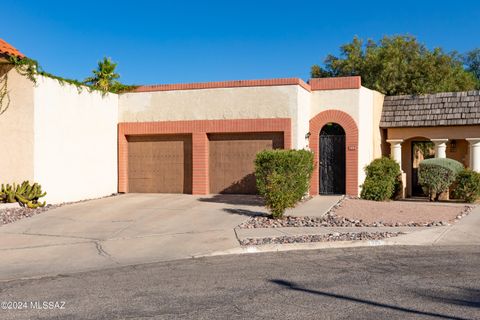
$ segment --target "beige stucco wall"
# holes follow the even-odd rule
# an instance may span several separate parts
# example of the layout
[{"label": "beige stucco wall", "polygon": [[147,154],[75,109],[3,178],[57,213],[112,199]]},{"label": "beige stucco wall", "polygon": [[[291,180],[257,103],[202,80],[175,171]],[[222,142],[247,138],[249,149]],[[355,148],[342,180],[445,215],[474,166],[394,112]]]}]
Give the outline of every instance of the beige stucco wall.
[{"label": "beige stucco wall", "polygon": [[66,84],[62,85],[57,81],[49,78],[39,77],[34,93],[35,142],[34,147],[34,179],[41,184],[44,190],[48,193],[46,199],[49,203],[79,200],[106,196],[117,192],[117,138],[118,96],[111,94],[103,96],[98,92],[89,92],[85,90],[79,94],[75,86]]},{"label": "beige stucco wall", "polygon": [[343,111],[351,116],[357,125],[359,133],[358,160],[358,181],[361,185],[365,178],[364,167],[376,158],[381,157],[382,153],[382,131],[379,126],[384,96],[380,93],[364,87],[357,89],[326,90],[322,91],[313,91],[311,95],[310,119],[322,112],[330,109]]},{"label": "beige stucco wall", "polygon": [[384,98],[385,97],[382,93],[372,90],[373,98],[373,124],[372,122],[373,128],[372,136],[373,142],[373,159],[382,157],[383,153],[386,148],[386,144],[384,135],[382,130],[379,125],[381,120],[381,115],[383,106]]},{"label": "beige stucco wall", "polygon": [[248,119],[267,118],[292,118],[292,139],[294,148],[302,148],[306,142],[300,142],[301,129],[298,120],[300,115],[298,109],[300,94],[302,98],[302,104],[304,104],[304,93],[298,93],[302,91],[309,92],[297,85],[287,85],[283,86],[245,87],[186,90],[143,92],[122,94],[119,98],[119,122],[138,122],[161,121],[190,120]]},{"label": "beige stucco wall", "polygon": [[311,100],[311,93],[308,91],[298,86],[298,104],[296,120],[296,125],[294,137],[297,140],[293,142],[296,149],[304,149],[308,148],[308,139],[306,137],[310,130],[309,125],[310,116]]},{"label": "beige stucco wall", "polygon": [[311,93],[311,97],[310,118],[314,117],[321,112],[331,109],[335,110],[339,110],[344,112],[350,115],[355,121],[358,126],[359,105],[359,101],[360,89],[343,89],[341,90],[334,90],[314,91]]},{"label": "beige stucco wall", "polygon": [[358,116],[359,139],[358,156],[359,167],[358,180],[359,184],[363,183],[366,177],[364,169],[374,158],[374,138],[373,140],[374,132],[374,95],[372,90],[362,87],[359,89]]},{"label": "beige stucco wall", "polygon": [[[34,84],[26,78],[18,74],[15,70],[10,68],[7,74],[8,80],[8,95],[10,99],[10,103],[9,107],[0,117],[0,183],[6,183],[21,182],[25,180],[33,180],[34,172],[33,160],[34,128],[33,104],[34,88]],[[7,70],[5,66],[0,68],[0,76],[2,76]]]}]

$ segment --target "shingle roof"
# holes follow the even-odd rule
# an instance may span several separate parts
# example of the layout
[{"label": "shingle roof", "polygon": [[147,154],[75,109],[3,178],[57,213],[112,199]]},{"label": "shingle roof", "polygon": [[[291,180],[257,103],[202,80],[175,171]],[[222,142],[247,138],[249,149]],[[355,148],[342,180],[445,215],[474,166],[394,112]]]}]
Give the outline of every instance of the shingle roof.
[{"label": "shingle roof", "polygon": [[480,124],[480,91],[469,91],[467,92],[450,92],[416,96],[414,95],[390,96],[386,96],[384,100],[380,126],[385,128],[392,127],[411,127],[434,126],[467,125]]},{"label": "shingle roof", "polygon": [[22,58],[25,56],[21,53],[15,48],[6,42],[2,39],[0,39],[0,54],[4,54],[12,56],[16,56]]}]

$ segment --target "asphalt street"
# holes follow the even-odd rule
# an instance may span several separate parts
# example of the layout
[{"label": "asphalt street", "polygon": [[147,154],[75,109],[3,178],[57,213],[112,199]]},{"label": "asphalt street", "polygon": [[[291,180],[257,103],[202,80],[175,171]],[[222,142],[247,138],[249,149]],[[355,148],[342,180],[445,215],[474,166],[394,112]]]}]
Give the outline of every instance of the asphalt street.
[{"label": "asphalt street", "polygon": [[376,247],[236,255],[182,260],[117,268],[37,279],[18,280],[0,283],[1,319],[480,319],[480,246],[436,247],[423,247]]}]

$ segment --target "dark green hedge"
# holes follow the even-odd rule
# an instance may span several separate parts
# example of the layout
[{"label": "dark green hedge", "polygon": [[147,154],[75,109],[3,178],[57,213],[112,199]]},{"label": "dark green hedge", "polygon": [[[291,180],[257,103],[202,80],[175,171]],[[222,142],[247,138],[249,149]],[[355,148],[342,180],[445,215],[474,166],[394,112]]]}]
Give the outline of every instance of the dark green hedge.
[{"label": "dark green hedge", "polygon": [[314,157],[312,152],[304,150],[268,150],[257,153],[255,163],[255,173],[258,191],[260,195],[264,198],[266,206],[274,217],[282,217],[286,209],[295,206],[309,190],[310,179],[314,168],[313,161]]},{"label": "dark green hedge", "polygon": [[455,160],[446,158],[435,158],[423,160],[419,165],[418,176],[419,185],[421,185],[425,193],[428,194],[431,201],[438,201],[439,197],[441,193],[447,191],[452,184],[456,179],[457,175],[464,169],[463,165],[459,162]]},{"label": "dark green hedge", "polygon": [[365,167],[366,177],[364,184],[362,185],[361,198],[367,200],[384,201],[392,198],[400,186],[400,181],[399,177],[400,173],[400,168],[398,163],[392,159],[384,157],[372,161],[369,165]]}]

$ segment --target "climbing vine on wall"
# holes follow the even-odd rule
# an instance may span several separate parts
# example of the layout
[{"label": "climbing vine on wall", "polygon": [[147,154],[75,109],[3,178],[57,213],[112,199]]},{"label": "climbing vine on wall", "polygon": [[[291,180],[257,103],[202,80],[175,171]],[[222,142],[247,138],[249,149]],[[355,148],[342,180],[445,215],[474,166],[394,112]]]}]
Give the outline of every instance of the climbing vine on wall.
[{"label": "climbing vine on wall", "polygon": [[62,85],[69,84],[75,86],[78,92],[80,93],[85,89],[89,91],[87,92],[98,91],[104,95],[109,92],[116,93],[121,93],[130,91],[137,87],[132,85],[124,85],[120,83],[117,83],[107,91],[77,80],[59,77],[44,71],[36,60],[25,57],[21,58],[14,56],[7,56],[7,63],[0,63],[0,115],[2,115],[8,108],[10,104],[10,100],[8,88],[8,72],[13,68],[21,75],[26,77],[35,84],[37,83],[37,75],[39,75],[56,80]]},{"label": "climbing vine on wall", "polygon": [[10,104],[10,98],[8,92],[8,72],[3,70],[5,68],[0,68],[0,115],[2,115],[8,108]]}]

